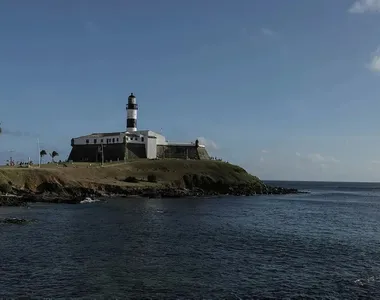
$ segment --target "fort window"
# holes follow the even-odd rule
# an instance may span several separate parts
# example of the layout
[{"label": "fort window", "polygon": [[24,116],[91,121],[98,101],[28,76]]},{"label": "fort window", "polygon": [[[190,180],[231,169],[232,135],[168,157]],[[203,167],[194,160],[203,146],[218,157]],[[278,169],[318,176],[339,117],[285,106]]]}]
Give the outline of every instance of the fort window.
[{"label": "fort window", "polygon": [[117,138],[116,141],[119,142],[119,138]]},{"label": "fort window", "polygon": [[86,144],[90,143],[89,142],[89,139],[86,139]]},{"label": "fort window", "polygon": [[144,142],[144,137],[141,137],[141,141]]},{"label": "fort window", "polygon": [[94,144],[98,143],[97,142],[97,139],[94,139]]},{"label": "fort window", "polygon": [[115,138],[113,138],[112,141],[112,143],[115,143]]},{"label": "fort window", "polygon": [[101,139],[100,142],[103,143],[103,139]]}]

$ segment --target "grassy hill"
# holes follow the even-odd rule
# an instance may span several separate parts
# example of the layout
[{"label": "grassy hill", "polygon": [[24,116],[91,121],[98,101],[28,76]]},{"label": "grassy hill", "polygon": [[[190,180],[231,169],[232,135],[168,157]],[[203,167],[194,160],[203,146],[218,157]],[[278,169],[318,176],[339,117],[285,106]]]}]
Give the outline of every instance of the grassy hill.
[{"label": "grassy hill", "polygon": [[83,163],[65,164],[51,164],[43,165],[39,168],[35,167],[24,168],[16,167],[0,167],[0,191],[4,192],[15,191],[23,191],[33,193],[53,192],[58,193],[69,192],[75,190],[99,192],[100,191],[117,193],[122,194],[141,193],[141,191],[159,189],[179,189],[202,190],[204,194],[245,194],[262,193],[266,187],[258,178],[249,174],[242,167],[219,161],[211,161],[165,159],[167,160],[137,160],[124,163],[115,163],[103,165]]}]

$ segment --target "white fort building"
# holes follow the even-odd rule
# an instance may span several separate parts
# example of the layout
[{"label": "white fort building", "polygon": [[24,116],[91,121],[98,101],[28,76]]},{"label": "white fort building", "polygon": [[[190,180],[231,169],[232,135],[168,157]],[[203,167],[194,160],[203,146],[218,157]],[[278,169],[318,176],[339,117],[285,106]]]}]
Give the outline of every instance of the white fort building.
[{"label": "white fort building", "polygon": [[204,145],[200,145],[198,141],[183,143],[178,143],[168,142],[162,134],[149,130],[137,130],[137,118],[138,106],[136,98],[132,92],[128,99],[128,103],[126,107],[127,114],[126,119],[126,130],[121,132],[101,133],[94,133],[87,135],[74,138],[71,139],[72,150],[69,156],[69,160],[74,161],[85,161],[92,162],[124,160],[140,158],[151,159],[161,158],[196,159],[209,159],[209,156]]}]

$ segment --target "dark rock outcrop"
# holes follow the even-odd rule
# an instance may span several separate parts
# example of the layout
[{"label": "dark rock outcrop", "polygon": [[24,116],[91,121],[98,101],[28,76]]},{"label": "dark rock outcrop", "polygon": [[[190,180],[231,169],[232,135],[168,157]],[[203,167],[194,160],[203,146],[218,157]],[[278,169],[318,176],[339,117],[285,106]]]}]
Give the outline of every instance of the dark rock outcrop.
[{"label": "dark rock outcrop", "polygon": [[37,191],[33,193],[29,191],[13,188],[14,195],[4,195],[0,196],[0,206],[24,206],[28,203],[44,202],[47,203],[57,203],[78,204],[87,197],[93,198],[117,196],[138,196],[150,198],[170,198],[193,197],[203,197],[228,195],[237,196],[266,195],[279,195],[300,193],[295,189],[268,186],[264,184],[260,184],[247,182],[235,183],[231,183],[227,181],[215,180],[211,177],[207,175],[197,174],[188,174],[183,176],[183,180],[174,182],[171,186],[163,186],[159,185],[151,187],[126,186],[107,184],[94,184],[92,188],[77,186],[65,186],[57,182],[46,182],[37,186]]},{"label": "dark rock outcrop", "polygon": [[0,224],[11,224],[24,225],[32,222],[35,220],[29,220],[21,218],[3,218],[5,219],[0,219]]},{"label": "dark rock outcrop", "polygon": [[150,198],[170,198],[193,197],[203,197],[228,195],[237,196],[266,195],[276,195],[293,194],[298,193],[298,190],[262,185],[251,185],[246,183],[236,184],[230,184],[219,181],[213,181],[210,177],[204,176],[198,176],[189,178],[189,177],[184,178],[184,186],[130,187],[126,187],[115,185],[102,185],[94,188],[74,187],[63,187],[57,184],[46,183],[40,186],[37,193],[27,193],[24,191],[19,191],[17,196],[0,196],[0,205],[15,206],[19,206],[37,202],[77,204],[87,197],[94,198],[105,196],[138,196]]},{"label": "dark rock outcrop", "polygon": [[27,204],[27,202],[22,199],[22,197],[15,195],[1,195],[0,198],[0,206],[26,206]]}]

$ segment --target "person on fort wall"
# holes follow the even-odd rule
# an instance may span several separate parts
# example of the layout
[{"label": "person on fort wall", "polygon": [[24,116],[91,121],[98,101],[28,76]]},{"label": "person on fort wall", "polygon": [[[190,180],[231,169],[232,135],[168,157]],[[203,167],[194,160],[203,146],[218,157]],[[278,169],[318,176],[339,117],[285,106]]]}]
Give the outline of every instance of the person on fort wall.
[{"label": "person on fort wall", "polygon": [[199,141],[200,140],[196,139],[195,144],[196,148],[200,147],[199,146]]}]

